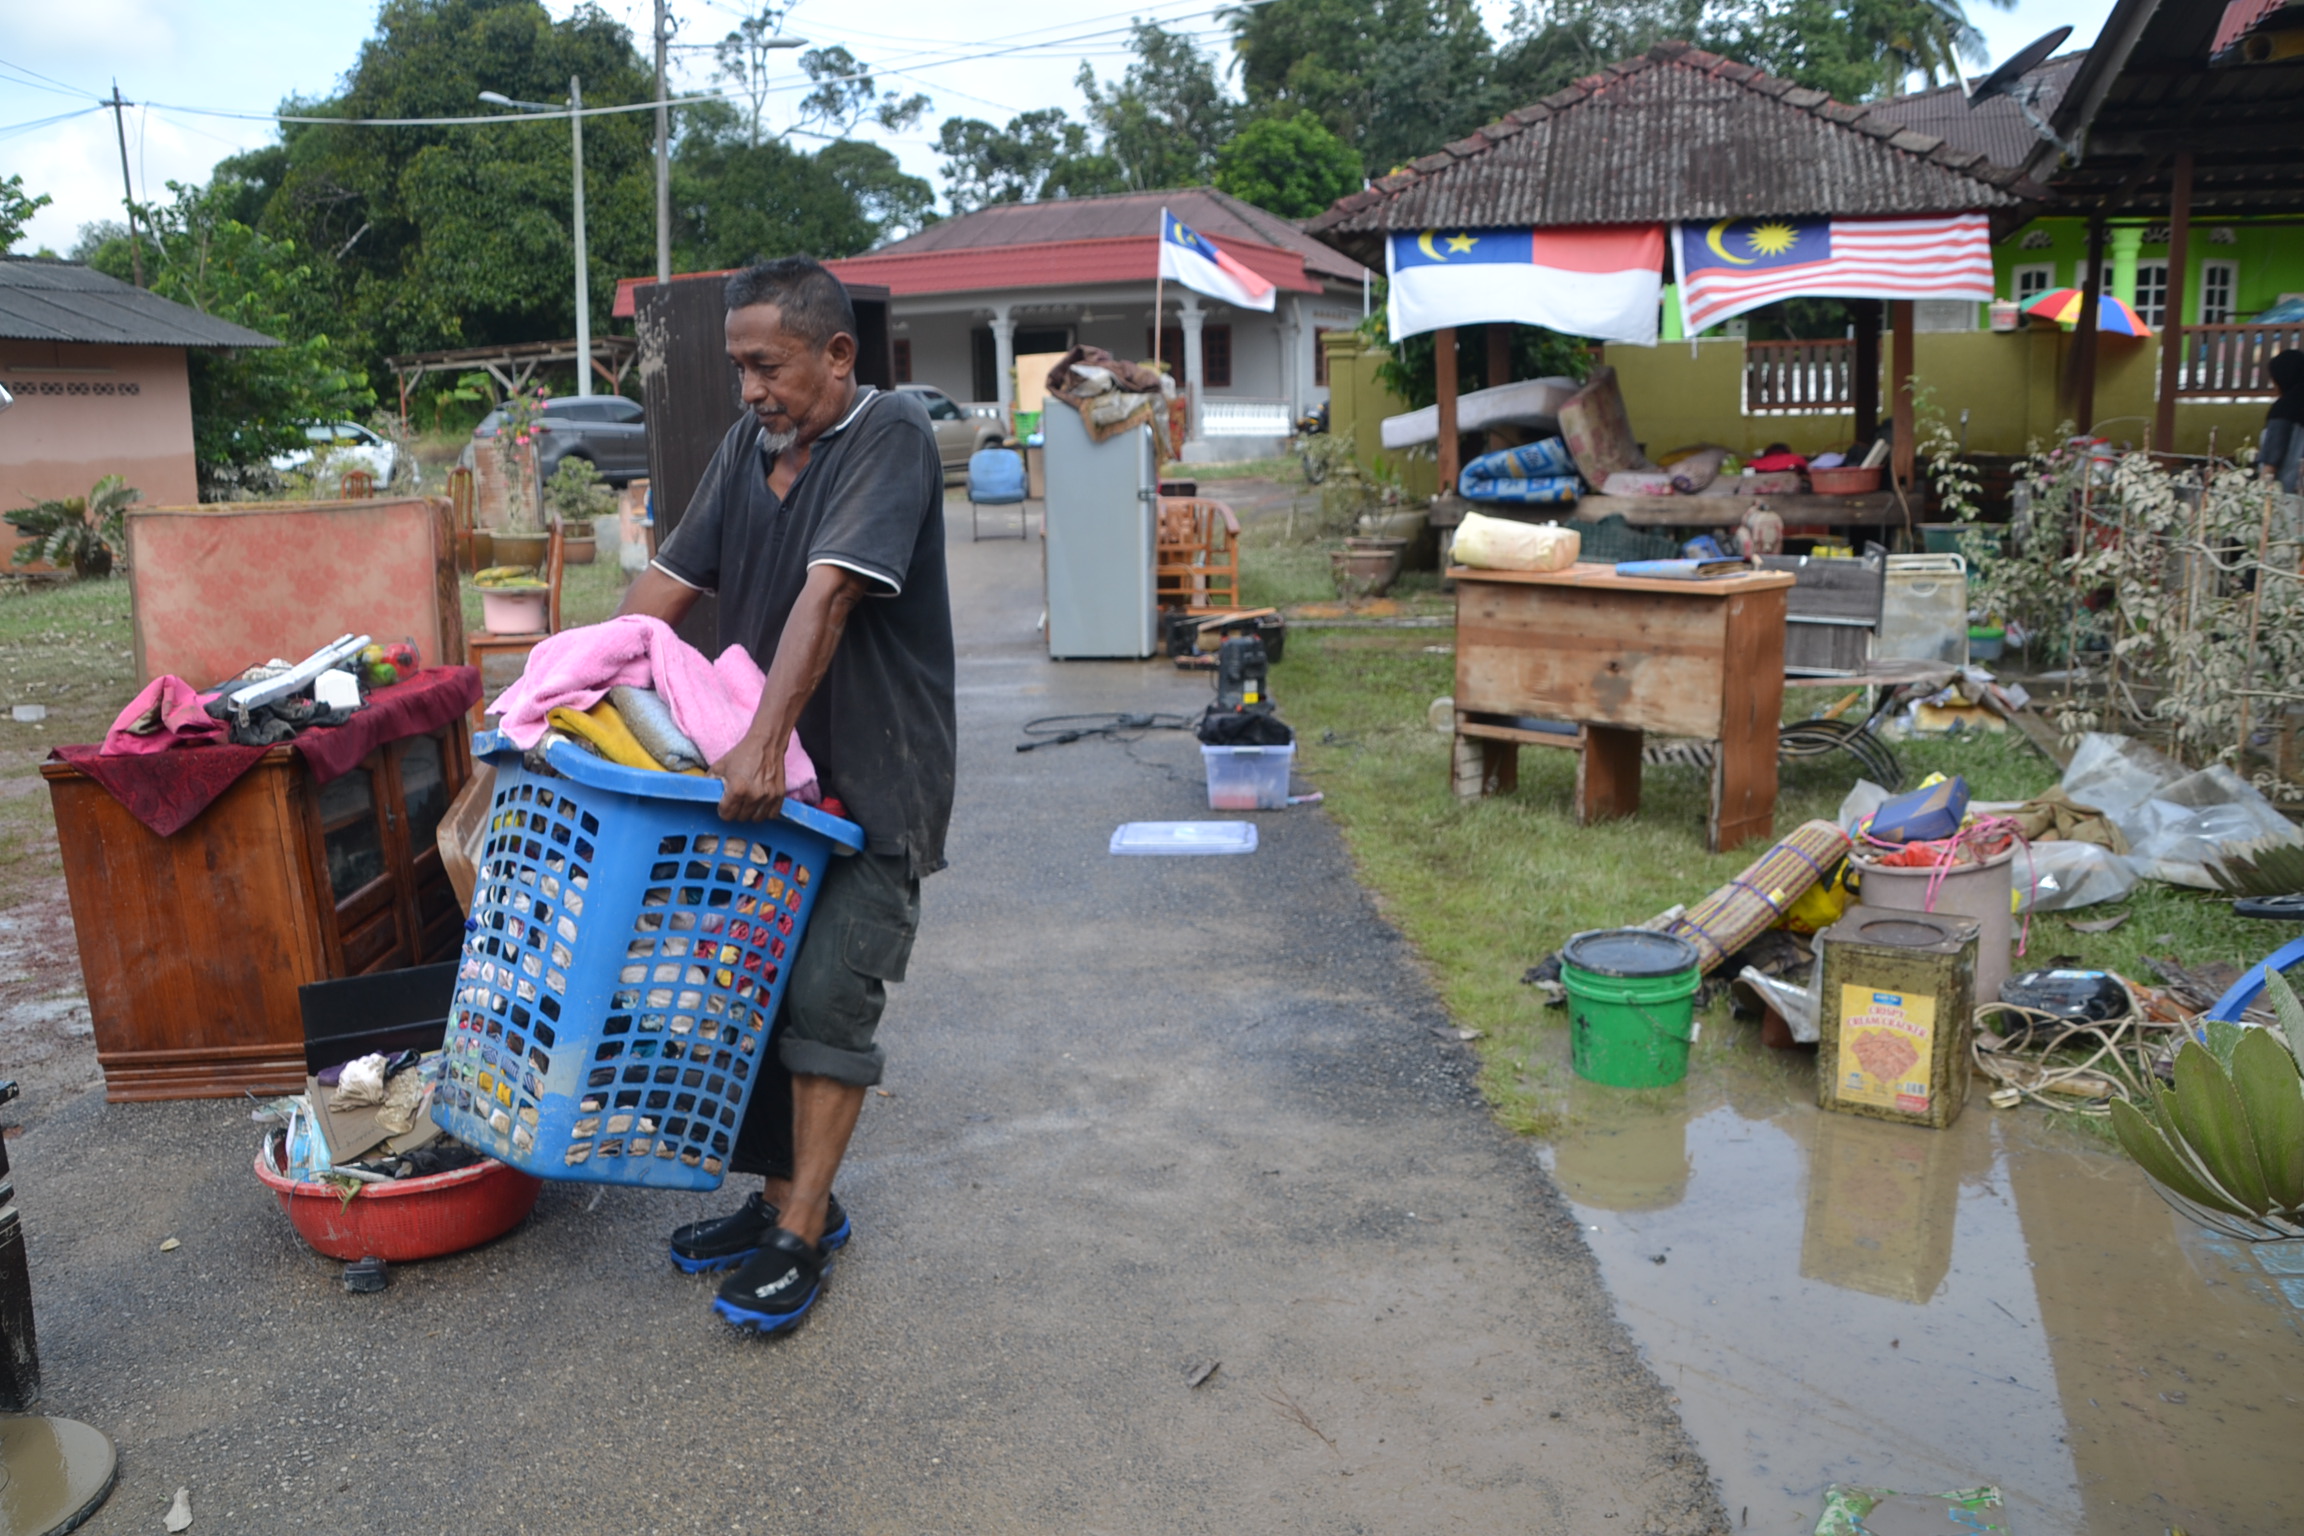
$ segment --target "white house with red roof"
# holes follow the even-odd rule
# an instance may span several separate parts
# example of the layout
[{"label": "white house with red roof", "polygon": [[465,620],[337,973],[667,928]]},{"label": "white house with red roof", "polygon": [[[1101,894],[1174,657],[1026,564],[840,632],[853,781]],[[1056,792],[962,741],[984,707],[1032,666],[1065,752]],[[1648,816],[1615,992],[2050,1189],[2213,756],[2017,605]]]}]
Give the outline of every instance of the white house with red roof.
[{"label": "white house with red roof", "polygon": [[1303,234],[1290,222],[1210,187],[990,206],[945,220],[871,253],[827,263],[845,280],[889,289],[897,381],[933,384],[957,399],[1011,404],[1013,359],[1093,344],[1127,359],[1153,356],[1153,308],[1162,207],[1278,287],[1272,313],[1237,309],[1169,282],[1164,288],[1160,355],[1192,389],[1195,424],[1185,457],[1207,461],[1269,453],[1299,415],[1328,398],[1320,332],[1355,327],[1362,318],[1368,272],[1361,265]]}]

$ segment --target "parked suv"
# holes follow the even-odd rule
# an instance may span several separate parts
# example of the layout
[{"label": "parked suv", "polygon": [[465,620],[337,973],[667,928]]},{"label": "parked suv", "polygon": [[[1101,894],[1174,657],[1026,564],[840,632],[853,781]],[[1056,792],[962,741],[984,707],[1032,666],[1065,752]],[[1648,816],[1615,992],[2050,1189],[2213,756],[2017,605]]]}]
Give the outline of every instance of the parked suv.
[{"label": "parked suv", "polygon": [[[574,457],[591,462],[609,484],[620,487],[649,473],[647,436],[642,405],[623,396],[606,396],[548,398],[538,423],[542,433],[539,468],[544,478],[551,478],[563,458]],[[504,416],[501,407],[491,412],[474,430],[474,439],[495,438]]]},{"label": "parked suv", "polygon": [[982,448],[1000,446],[1006,436],[997,405],[962,405],[935,387],[922,384],[897,385],[898,390],[916,397],[927,408],[945,474],[965,473],[970,457]]}]

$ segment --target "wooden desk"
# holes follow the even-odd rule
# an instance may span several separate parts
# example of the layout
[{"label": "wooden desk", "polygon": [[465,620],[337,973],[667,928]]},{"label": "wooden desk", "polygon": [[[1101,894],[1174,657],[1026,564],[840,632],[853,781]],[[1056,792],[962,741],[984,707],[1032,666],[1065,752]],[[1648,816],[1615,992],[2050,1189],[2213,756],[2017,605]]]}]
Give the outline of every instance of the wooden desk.
[{"label": "wooden desk", "polygon": [[[1468,797],[1514,789],[1521,745],[1553,745],[1579,750],[1576,801],[1580,823],[1631,815],[1638,809],[1644,731],[1716,742],[1707,844],[1714,852],[1772,836],[1777,783],[1777,732],[1782,700],[1786,593],[1795,581],[1790,573],[1758,572],[1702,582],[1624,578],[1605,565],[1581,564],[1553,574],[1450,568],[1457,592],[1455,791]],[[1574,736],[1531,729],[1513,722],[1528,718],[1575,723]]]}]

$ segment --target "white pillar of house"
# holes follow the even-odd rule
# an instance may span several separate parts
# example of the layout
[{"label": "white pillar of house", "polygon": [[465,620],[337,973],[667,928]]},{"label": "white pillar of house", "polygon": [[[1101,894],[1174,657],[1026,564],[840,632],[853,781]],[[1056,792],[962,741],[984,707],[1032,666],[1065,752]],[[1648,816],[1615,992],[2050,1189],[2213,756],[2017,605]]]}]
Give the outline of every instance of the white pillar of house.
[{"label": "white pillar of house", "polygon": [[1287,300],[1286,317],[1283,328],[1283,359],[1282,390],[1289,403],[1289,413],[1292,419],[1301,416],[1308,407],[1308,381],[1311,376],[1307,368],[1303,344],[1305,333],[1301,295],[1290,295]]},{"label": "white pillar of house", "polygon": [[1005,419],[1014,400],[1014,336],[1015,326],[1010,305],[994,305],[990,327],[995,341],[996,399]]},{"label": "white pillar of house", "polygon": [[1185,382],[1188,393],[1186,436],[1189,442],[1201,438],[1201,418],[1203,386],[1202,326],[1206,313],[1195,295],[1187,290],[1179,311],[1183,337]]}]

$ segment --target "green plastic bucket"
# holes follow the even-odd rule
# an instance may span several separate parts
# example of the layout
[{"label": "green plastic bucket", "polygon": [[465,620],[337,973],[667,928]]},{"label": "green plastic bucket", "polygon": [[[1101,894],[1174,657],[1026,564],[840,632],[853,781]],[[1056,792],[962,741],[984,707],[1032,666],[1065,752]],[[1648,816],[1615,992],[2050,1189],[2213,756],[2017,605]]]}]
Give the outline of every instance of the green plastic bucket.
[{"label": "green plastic bucket", "polygon": [[1592,931],[1574,936],[1562,950],[1561,979],[1568,994],[1571,1017],[1573,1067],[1579,1077],[1608,1086],[1635,1088],[1667,1086],[1683,1080],[1694,1036],[1693,1001],[1701,980],[1701,957],[1695,946],[1680,937],[1641,929]]}]

